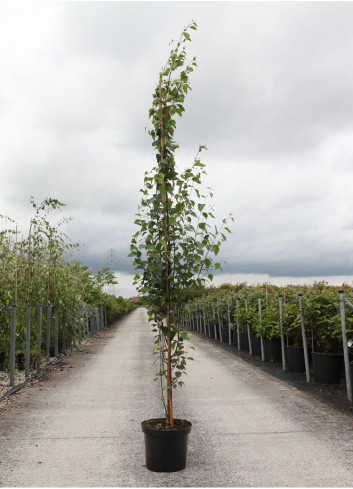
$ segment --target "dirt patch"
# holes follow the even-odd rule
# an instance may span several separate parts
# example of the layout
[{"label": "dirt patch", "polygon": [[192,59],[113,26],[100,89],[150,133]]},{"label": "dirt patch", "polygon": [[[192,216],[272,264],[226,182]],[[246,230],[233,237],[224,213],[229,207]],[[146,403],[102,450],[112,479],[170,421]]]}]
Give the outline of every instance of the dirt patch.
[{"label": "dirt patch", "polygon": [[155,418],[153,419],[146,420],[142,422],[143,428],[147,428],[148,430],[159,431],[178,431],[187,429],[192,427],[189,421],[182,419],[174,419],[174,425],[172,426],[166,424],[166,418]]}]

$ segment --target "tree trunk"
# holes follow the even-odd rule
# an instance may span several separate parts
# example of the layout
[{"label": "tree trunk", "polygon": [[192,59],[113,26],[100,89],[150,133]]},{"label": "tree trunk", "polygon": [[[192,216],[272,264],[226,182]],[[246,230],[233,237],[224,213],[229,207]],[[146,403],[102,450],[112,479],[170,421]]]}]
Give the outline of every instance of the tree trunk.
[{"label": "tree trunk", "polygon": [[[163,224],[164,246],[164,266],[166,290],[166,306],[167,310],[166,314],[167,336],[167,405],[166,420],[168,425],[174,426],[173,415],[172,384],[172,368],[171,364],[172,360],[171,334],[170,317],[171,300],[170,293],[170,263],[169,254],[170,250],[169,227],[168,195],[168,183],[166,179],[163,184],[164,189],[163,200]],[[163,119],[163,113],[161,113],[161,161],[160,163],[163,168],[164,165],[165,153],[163,133],[164,128]],[[159,93],[160,97],[159,99],[161,111],[163,107],[162,100],[162,91],[161,78],[159,84]]]}]

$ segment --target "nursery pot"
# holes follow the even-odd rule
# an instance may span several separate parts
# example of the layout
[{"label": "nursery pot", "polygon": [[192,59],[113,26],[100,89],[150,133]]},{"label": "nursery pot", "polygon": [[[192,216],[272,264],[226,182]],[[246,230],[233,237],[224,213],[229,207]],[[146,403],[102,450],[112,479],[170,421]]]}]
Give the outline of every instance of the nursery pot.
[{"label": "nursery pot", "polygon": [[248,352],[249,348],[248,333],[240,333],[240,349]]},{"label": "nursery pot", "polygon": [[158,429],[158,423],[165,423],[165,418],[144,420],[141,424],[145,440],[145,451],[146,465],[147,469],[156,472],[176,472],[184,469],[186,465],[187,446],[188,438],[192,425],[189,421],[174,419],[174,429]]},{"label": "nursery pot", "polygon": [[266,339],[264,342],[265,361],[272,362],[281,362],[282,360],[282,356],[281,341],[279,340],[270,340]]},{"label": "nursery pot", "polygon": [[18,353],[16,356],[16,363],[18,370],[24,370],[25,368],[25,357],[24,353]]},{"label": "nursery pot", "polygon": [[289,372],[304,373],[305,371],[305,366],[304,351],[303,347],[297,346],[288,346],[286,347],[287,359],[287,367]]},{"label": "nursery pot", "polygon": [[222,341],[224,343],[229,343],[229,330],[227,329],[221,329]]},{"label": "nursery pot", "polygon": [[237,347],[238,343],[237,338],[237,331],[235,330],[231,330],[231,341],[232,345]]},{"label": "nursery pot", "polygon": [[312,352],[313,366],[313,372],[314,382],[322,383],[335,384],[340,382],[340,377],[342,370],[343,358],[343,354],[333,354],[316,352]]},{"label": "nursery pot", "polygon": [[0,370],[4,369],[5,365],[5,353],[1,351],[0,352]]},{"label": "nursery pot", "polygon": [[256,335],[251,335],[252,353],[252,354],[257,356],[261,356],[261,342],[260,337],[254,336]]}]

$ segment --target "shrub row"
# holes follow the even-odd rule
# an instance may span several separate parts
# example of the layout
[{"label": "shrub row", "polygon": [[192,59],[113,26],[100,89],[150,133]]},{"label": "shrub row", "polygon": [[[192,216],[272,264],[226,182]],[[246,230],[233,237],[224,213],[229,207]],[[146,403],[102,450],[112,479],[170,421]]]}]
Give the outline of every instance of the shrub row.
[{"label": "shrub row", "polygon": [[[11,327],[13,323],[13,311],[16,306],[15,344],[17,360],[25,355],[27,339],[30,332],[30,359],[37,359],[42,353],[55,348],[53,330],[50,335],[48,323],[57,328],[57,341],[62,344],[70,345],[87,332],[95,332],[97,320],[101,324],[108,324],[135,307],[127,300],[110,296],[104,292],[104,286],[117,283],[113,274],[107,267],[92,273],[88,266],[74,259],[74,252],[80,246],[76,243],[72,243],[62,228],[70,219],[60,217],[60,212],[65,205],[55,199],[48,198],[38,204],[31,198],[33,213],[29,221],[28,233],[21,232],[15,220],[9,217],[0,216],[4,225],[0,233],[0,363],[5,370],[10,367],[11,335]],[[28,334],[28,323],[31,329]],[[38,318],[43,313],[42,320]]]},{"label": "shrub row", "polygon": [[[317,282],[310,286],[293,286],[279,287],[268,284],[249,286],[245,283],[233,285],[225,284],[217,288],[209,288],[204,290],[188,302],[186,311],[189,316],[200,317],[208,323],[220,325],[221,330],[228,329],[229,320],[233,331],[239,327],[240,332],[246,332],[249,326],[252,335],[270,340],[280,338],[282,326],[286,345],[301,346],[302,342],[301,317],[299,303],[299,294],[302,294],[303,310],[303,317],[309,346],[313,351],[331,353],[342,353],[342,342],[341,321],[338,296],[339,290],[343,290],[346,297],[351,297],[353,293],[352,287],[345,284],[339,287],[330,286],[325,282]],[[351,345],[353,338],[353,310],[346,307],[347,337]]]}]

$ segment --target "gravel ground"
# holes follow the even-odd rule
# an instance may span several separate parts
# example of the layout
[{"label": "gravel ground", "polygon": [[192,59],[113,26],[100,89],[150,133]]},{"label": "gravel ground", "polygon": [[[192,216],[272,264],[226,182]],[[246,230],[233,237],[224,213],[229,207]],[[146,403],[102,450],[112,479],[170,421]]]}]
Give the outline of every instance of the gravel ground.
[{"label": "gravel ground", "polygon": [[[0,399],[11,389],[10,382],[10,375],[6,372],[4,371],[0,371]],[[15,386],[17,386],[22,383],[25,382],[26,378],[23,372],[22,372],[15,374]]]}]

